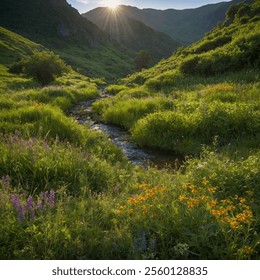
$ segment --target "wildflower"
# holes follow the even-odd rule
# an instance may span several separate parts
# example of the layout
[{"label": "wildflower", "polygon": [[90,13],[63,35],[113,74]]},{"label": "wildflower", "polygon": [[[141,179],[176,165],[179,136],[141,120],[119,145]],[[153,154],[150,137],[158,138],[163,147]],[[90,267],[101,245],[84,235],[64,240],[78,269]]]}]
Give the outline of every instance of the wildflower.
[{"label": "wildflower", "polygon": [[50,192],[49,199],[50,205],[53,206],[54,204],[55,197],[55,193],[54,190],[51,190]]},{"label": "wildflower", "polygon": [[35,214],[34,211],[34,202],[32,196],[29,196],[26,202],[26,209],[30,214],[30,218],[33,219],[34,219]]},{"label": "wildflower", "polygon": [[240,213],[236,215],[236,219],[241,222],[244,223],[246,223],[247,219],[245,214],[244,213]]},{"label": "wildflower", "polygon": [[243,204],[247,201],[246,200],[245,198],[239,198],[240,203]]},{"label": "wildflower", "polygon": [[181,202],[186,200],[188,198],[184,195],[180,195],[179,198],[180,203]]},{"label": "wildflower", "polygon": [[205,186],[209,184],[209,181],[205,179],[202,181],[202,184]]},{"label": "wildflower", "polygon": [[43,206],[42,199],[39,198],[37,204],[36,208],[40,210],[41,212],[43,210]]},{"label": "wildflower", "polygon": [[25,207],[21,205],[20,206],[18,209],[18,214],[17,217],[19,221],[20,219],[20,221],[24,219],[25,217]]},{"label": "wildflower", "polygon": [[42,200],[46,202],[47,204],[48,202],[48,191],[44,192],[41,192],[40,197],[41,195]]},{"label": "wildflower", "polygon": [[217,189],[218,188],[216,188],[210,187],[212,188],[208,188],[208,191],[211,193],[215,193]]},{"label": "wildflower", "polygon": [[13,195],[11,196],[11,200],[13,204],[13,205],[17,212],[17,216],[18,220],[20,220],[24,219],[25,215],[25,207],[23,206],[22,205],[19,197],[17,196]]},{"label": "wildflower", "polygon": [[19,208],[20,204],[21,205],[19,197],[18,197],[14,195],[12,195],[11,198],[11,200],[13,204],[16,209]]},{"label": "wildflower", "polygon": [[193,208],[200,202],[198,200],[191,198],[187,201],[188,207],[189,208]]},{"label": "wildflower", "polygon": [[211,200],[209,203],[210,208],[211,207],[215,207],[217,205],[217,201],[215,200]]},{"label": "wildflower", "polygon": [[230,225],[232,229],[236,229],[235,230],[239,228],[239,225],[236,219],[234,218],[233,217],[230,221]]}]

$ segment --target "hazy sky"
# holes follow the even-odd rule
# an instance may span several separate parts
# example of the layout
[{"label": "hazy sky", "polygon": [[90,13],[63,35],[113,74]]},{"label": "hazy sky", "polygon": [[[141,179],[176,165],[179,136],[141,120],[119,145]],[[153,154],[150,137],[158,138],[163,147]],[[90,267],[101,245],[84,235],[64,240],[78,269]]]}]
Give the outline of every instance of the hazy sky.
[{"label": "hazy sky", "polygon": [[95,8],[98,7],[105,7],[107,2],[115,2],[118,4],[122,4],[126,5],[135,6],[139,8],[149,8],[162,9],[162,10],[170,8],[179,9],[193,8],[202,6],[208,4],[216,3],[221,2],[227,2],[231,0],[224,0],[220,1],[216,0],[106,0],[67,0],[67,2],[71,4],[74,8],[78,9],[80,13],[82,13]]}]

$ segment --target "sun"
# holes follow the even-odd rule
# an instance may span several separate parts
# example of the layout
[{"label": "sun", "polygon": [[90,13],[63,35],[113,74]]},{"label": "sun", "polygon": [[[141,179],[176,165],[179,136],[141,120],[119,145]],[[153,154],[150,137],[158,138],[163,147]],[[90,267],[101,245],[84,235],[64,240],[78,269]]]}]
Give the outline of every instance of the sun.
[{"label": "sun", "polygon": [[120,4],[119,0],[107,0],[103,1],[106,7],[107,7],[112,10],[116,10]]}]

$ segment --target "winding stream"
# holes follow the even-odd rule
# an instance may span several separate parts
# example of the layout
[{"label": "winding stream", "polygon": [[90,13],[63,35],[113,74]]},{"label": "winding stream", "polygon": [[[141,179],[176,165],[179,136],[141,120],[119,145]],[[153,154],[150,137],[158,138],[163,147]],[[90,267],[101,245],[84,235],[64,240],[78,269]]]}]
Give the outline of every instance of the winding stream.
[{"label": "winding stream", "polygon": [[111,142],[118,146],[127,157],[130,162],[135,165],[139,165],[146,166],[149,164],[160,168],[168,166],[170,168],[178,168],[183,161],[182,157],[171,154],[165,152],[154,150],[145,149],[141,148],[131,141],[129,133],[125,130],[113,125],[110,125],[95,121],[92,116],[91,107],[94,102],[101,99],[105,98],[109,98],[112,96],[106,93],[105,93],[103,89],[100,90],[101,96],[94,99],[88,100],[81,102],[75,106],[69,111],[69,115],[74,117],[78,123],[89,127],[89,125],[95,130],[101,131],[110,137]]}]

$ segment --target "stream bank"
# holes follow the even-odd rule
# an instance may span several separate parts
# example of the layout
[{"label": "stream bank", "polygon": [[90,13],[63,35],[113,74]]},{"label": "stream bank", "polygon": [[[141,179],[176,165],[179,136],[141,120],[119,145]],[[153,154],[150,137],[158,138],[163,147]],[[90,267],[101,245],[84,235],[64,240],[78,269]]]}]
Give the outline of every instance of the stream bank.
[{"label": "stream bank", "polygon": [[181,164],[184,160],[183,156],[177,155],[163,151],[153,150],[140,147],[132,141],[129,133],[125,130],[119,127],[112,125],[103,123],[94,119],[91,109],[93,103],[99,100],[112,97],[112,95],[107,94],[104,89],[100,89],[100,96],[96,98],[90,100],[82,101],[69,110],[68,114],[76,119],[77,122],[82,125],[89,126],[94,130],[101,131],[110,138],[111,142],[118,146],[127,157],[130,162],[134,165],[139,165],[146,166],[150,165],[155,166],[158,168],[162,168],[166,167],[174,169],[178,169]]}]

